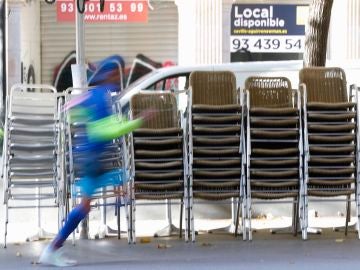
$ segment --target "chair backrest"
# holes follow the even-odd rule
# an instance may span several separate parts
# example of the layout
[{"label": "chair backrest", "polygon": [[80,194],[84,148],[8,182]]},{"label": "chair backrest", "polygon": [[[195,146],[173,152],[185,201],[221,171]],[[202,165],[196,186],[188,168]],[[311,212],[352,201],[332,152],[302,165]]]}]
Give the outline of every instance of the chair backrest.
[{"label": "chair backrest", "polygon": [[57,104],[56,93],[29,92],[23,91],[20,89],[15,89],[11,92],[10,99],[10,106],[9,111],[11,114],[15,114],[20,113],[20,114],[43,115],[52,115],[56,113],[57,109]]},{"label": "chair backrest", "polygon": [[245,85],[245,89],[249,91],[250,97],[250,107],[293,107],[292,91],[291,84],[290,80],[284,77],[250,77],[246,79]]},{"label": "chair backrest", "polygon": [[208,71],[193,71],[190,76],[190,82],[192,93],[192,104],[222,105],[234,104],[238,104],[237,98],[236,87],[236,78],[233,72],[227,71]]},{"label": "chair backrest", "polygon": [[306,85],[307,101],[310,102],[321,102],[330,103],[343,102],[347,102],[348,100],[346,85],[346,79],[345,72],[341,68],[333,67],[311,67],[309,68],[304,68],[300,71],[299,75],[300,83],[304,83]]},{"label": "chair backrest", "polygon": [[144,123],[143,128],[159,129],[179,127],[177,104],[176,97],[171,93],[150,93],[148,94],[140,93],[135,95],[131,98],[130,105],[131,110],[134,117],[135,117],[140,113],[146,110],[156,110],[156,116],[149,120]]}]

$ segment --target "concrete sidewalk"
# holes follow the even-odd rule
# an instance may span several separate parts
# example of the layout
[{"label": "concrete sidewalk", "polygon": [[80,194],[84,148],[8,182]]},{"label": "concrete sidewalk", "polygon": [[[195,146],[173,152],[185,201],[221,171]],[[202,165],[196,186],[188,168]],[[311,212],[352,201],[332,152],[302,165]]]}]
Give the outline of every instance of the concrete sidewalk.
[{"label": "concrete sidewalk", "polygon": [[[144,244],[128,245],[126,239],[118,240],[114,238],[110,238],[99,240],[77,240],[74,247],[68,241],[64,248],[66,255],[77,260],[79,264],[72,269],[184,269],[188,270],[195,269],[248,269],[274,269],[278,270],[285,269],[324,269],[328,270],[357,268],[360,263],[360,243],[356,234],[351,233],[345,238],[344,233],[327,230],[321,235],[311,235],[309,240],[303,241],[299,237],[294,237],[288,234],[271,235],[268,231],[255,232],[253,242],[246,242],[228,235],[214,235],[206,234],[198,236],[196,243],[186,243],[176,237],[164,239],[151,239],[150,243]],[[9,244],[7,249],[0,249],[0,255],[1,269],[53,269],[55,268],[36,264],[38,256],[48,242],[44,241],[25,243]]]}]

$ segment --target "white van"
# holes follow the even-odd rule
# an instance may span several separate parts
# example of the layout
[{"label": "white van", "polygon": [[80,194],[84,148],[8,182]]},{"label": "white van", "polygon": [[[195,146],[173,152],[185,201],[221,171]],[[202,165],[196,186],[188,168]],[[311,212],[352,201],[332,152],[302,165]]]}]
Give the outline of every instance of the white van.
[{"label": "white van", "polygon": [[237,87],[243,88],[246,78],[250,76],[284,76],[290,79],[294,88],[297,88],[298,82],[299,70],[304,66],[302,61],[297,60],[295,61],[277,61],[255,62],[247,62],[211,65],[178,66],[169,67],[157,69],[146,75],[128,86],[123,92],[120,101],[122,108],[127,107],[130,99],[134,94],[138,93],[142,90],[160,90],[164,91],[169,90],[180,90],[187,89],[189,85],[189,77],[191,72],[196,71],[231,71],[236,75]]},{"label": "white van", "polygon": [[[162,91],[171,90],[180,90],[187,89],[189,85],[189,77],[191,72],[196,71],[231,71],[236,75],[237,87],[244,88],[244,84],[246,79],[251,76],[284,76],[291,80],[293,89],[298,88],[299,76],[300,69],[303,68],[303,60],[288,60],[286,61],[245,62],[223,64],[209,65],[179,66],[175,66],[157,69],[146,75],[128,86],[121,94],[120,103],[124,111],[127,111],[130,98],[135,94],[140,92],[142,90],[158,90]],[[360,61],[345,61],[339,62],[331,61],[327,61],[327,66],[334,66],[343,68],[345,70],[348,84],[356,84],[360,87]]]}]

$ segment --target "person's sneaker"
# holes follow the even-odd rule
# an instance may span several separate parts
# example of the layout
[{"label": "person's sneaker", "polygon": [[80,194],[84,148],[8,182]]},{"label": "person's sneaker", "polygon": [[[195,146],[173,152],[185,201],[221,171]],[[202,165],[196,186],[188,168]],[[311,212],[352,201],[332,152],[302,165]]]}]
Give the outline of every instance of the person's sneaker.
[{"label": "person's sneaker", "polygon": [[62,251],[63,250],[58,249],[56,250],[52,250],[49,245],[47,248],[45,248],[41,255],[39,259],[39,263],[47,265],[49,265],[61,267],[66,267],[73,266],[77,264],[78,263],[74,260],[69,259],[63,256]]}]

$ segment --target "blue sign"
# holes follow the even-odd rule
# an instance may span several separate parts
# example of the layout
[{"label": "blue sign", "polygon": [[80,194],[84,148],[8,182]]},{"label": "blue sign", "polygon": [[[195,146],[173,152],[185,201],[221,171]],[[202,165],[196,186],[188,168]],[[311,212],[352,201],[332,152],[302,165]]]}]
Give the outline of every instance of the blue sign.
[{"label": "blue sign", "polygon": [[265,52],[274,53],[302,53],[304,49],[305,33],[305,24],[307,20],[308,6],[304,5],[281,4],[277,5],[261,4],[233,4],[231,12],[231,52],[235,52],[239,50],[245,50],[254,53],[261,53]]}]

